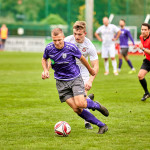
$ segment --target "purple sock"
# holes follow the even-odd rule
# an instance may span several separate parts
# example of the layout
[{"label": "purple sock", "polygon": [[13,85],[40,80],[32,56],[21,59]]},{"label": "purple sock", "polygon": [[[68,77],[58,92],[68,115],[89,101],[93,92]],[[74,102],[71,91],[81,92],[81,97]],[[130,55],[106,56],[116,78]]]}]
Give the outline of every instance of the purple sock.
[{"label": "purple sock", "polygon": [[99,127],[101,127],[105,125],[104,123],[103,123],[99,120],[92,114],[86,110],[84,108],[81,114],[78,114],[79,116],[89,122],[98,126]]},{"label": "purple sock", "polygon": [[131,69],[133,68],[132,64],[130,60],[127,61],[127,62]]},{"label": "purple sock", "polygon": [[93,109],[100,110],[100,105],[97,103],[93,101],[89,98],[85,99],[87,100],[87,108],[89,109]]},{"label": "purple sock", "polygon": [[119,69],[121,69],[122,63],[122,59],[119,59]]}]

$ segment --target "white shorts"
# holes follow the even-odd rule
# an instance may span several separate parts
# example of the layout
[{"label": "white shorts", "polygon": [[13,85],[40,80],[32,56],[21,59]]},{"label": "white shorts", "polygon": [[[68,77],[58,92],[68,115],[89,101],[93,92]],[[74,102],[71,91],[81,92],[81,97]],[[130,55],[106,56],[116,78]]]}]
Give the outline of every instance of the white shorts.
[{"label": "white shorts", "polygon": [[84,82],[84,85],[89,79],[89,77],[87,77],[81,76]]},{"label": "white shorts", "polygon": [[116,53],[115,49],[115,45],[113,45],[108,47],[102,46],[102,58],[108,58],[110,55],[110,59],[111,58],[115,57],[115,53]]}]

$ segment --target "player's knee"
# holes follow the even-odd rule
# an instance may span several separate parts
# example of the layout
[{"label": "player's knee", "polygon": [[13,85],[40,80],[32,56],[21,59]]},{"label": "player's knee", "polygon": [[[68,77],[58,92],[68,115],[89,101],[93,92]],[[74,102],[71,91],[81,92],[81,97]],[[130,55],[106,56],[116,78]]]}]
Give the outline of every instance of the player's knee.
[{"label": "player's knee", "polygon": [[128,57],[126,56],[124,56],[125,60],[128,61]]},{"label": "player's knee", "polygon": [[76,102],[76,104],[77,108],[81,108],[81,102]]},{"label": "player's knee", "polygon": [[74,112],[78,114],[78,109],[73,109]]},{"label": "player's knee", "polygon": [[76,108],[74,108],[73,111],[78,114],[80,114],[80,109]]},{"label": "player's knee", "polygon": [[123,56],[119,55],[119,59],[122,59],[122,57]]},{"label": "player's knee", "polygon": [[115,57],[112,57],[111,60],[115,60]]},{"label": "player's knee", "polygon": [[144,74],[143,76],[140,72],[138,75],[138,79],[140,80],[144,79]]},{"label": "player's knee", "polygon": [[81,97],[76,97],[75,100],[75,104],[77,108],[86,108],[87,106],[87,102],[84,96],[79,96]]},{"label": "player's knee", "polygon": [[76,104],[77,108],[86,108],[86,104],[85,101],[80,101],[76,102]]}]

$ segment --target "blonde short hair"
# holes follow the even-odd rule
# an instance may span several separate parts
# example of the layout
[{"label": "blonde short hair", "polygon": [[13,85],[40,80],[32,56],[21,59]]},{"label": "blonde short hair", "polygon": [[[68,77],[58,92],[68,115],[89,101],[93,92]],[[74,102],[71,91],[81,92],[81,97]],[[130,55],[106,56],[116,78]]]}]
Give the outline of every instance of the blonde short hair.
[{"label": "blonde short hair", "polygon": [[73,26],[73,29],[80,30],[84,30],[85,33],[86,31],[86,22],[84,21],[76,21]]},{"label": "blonde short hair", "polygon": [[56,36],[62,33],[63,34],[64,34],[62,29],[60,28],[56,28],[52,30],[51,33],[51,37],[52,35]]}]

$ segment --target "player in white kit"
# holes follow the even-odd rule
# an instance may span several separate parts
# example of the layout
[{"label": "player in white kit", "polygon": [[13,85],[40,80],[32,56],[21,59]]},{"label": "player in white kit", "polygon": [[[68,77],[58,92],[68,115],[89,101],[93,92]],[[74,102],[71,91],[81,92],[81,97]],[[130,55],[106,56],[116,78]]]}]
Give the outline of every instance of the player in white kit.
[{"label": "player in white kit", "polygon": [[[65,41],[68,42],[75,44],[79,49],[85,58],[88,60],[88,56],[90,59],[91,64],[96,74],[97,74],[99,70],[99,63],[96,49],[95,47],[89,39],[85,37],[86,35],[86,23],[83,21],[76,21],[73,27],[73,35],[71,35],[65,38]],[[93,82],[96,76],[90,76],[88,71],[84,65],[78,60],[76,60],[78,65],[80,68],[81,75],[83,79],[85,86],[85,90],[86,94],[91,89],[92,85]],[[90,129],[92,129],[93,128],[90,123],[86,122],[85,123],[85,128]],[[90,95],[89,97],[90,97],[91,99],[95,97],[91,95]]]},{"label": "player in white kit", "polygon": [[112,61],[112,63],[114,75],[118,75],[117,68],[117,63],[115,57],[115,42],[119,37],[121,33],[120,29],[116,26],[112,24],[109,24],[109,21],[107,17],[104,17],[103,20],[103,25],[96,30],[95,35],[98,40],[102,42],[102,58],[104,59],[105,73],[103,74],[108,75],[109,73],[109,60],[108,62],[109,55]]}]

